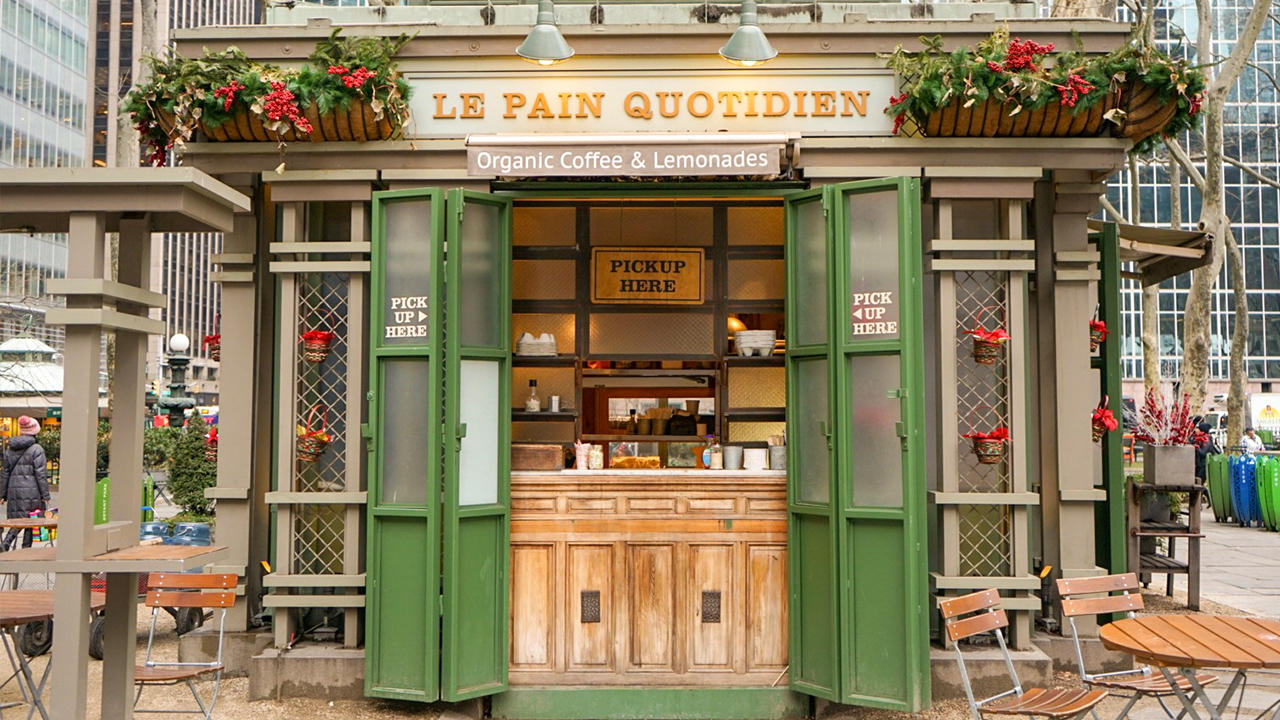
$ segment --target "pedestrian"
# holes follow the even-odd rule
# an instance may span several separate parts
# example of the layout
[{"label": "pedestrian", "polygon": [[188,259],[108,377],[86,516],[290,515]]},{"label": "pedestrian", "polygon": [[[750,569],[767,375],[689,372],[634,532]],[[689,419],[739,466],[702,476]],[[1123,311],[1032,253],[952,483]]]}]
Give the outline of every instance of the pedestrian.
[{"label": "pedestrian", "polygon": [[1215,454],[1220,454],[1221,450],[1216,444],[1211,434],[1211,425],[1207,422],[1200,422],[1193,436],[1193,443],[1195,447],[1195,475],[1198,484],[1203,484],[1207,474],[1207,456]]},{"label": "pedestrian", "polygon": [[[0,463],[0,501],[7,503],[7,518],[29,518],[33,512],[45,510],[50,497],[46,474],[47,455],[35,436],[40,432],[40,423],[33,418],[25,415],[18,419],[19,435],[10,439]],[[4,546],[7,550],[12,546],[18,530],[12,528],[4,537]],[[31,547],[33,538],[31,528],[23,531],[23,547]]]},{"label": "pedestrian", "polygon": [[1265,449],[1265,446],[1253,427],[1247,427],[1242,438],[1242,445],[1244,452],[1248,455],[1253,455]]}]

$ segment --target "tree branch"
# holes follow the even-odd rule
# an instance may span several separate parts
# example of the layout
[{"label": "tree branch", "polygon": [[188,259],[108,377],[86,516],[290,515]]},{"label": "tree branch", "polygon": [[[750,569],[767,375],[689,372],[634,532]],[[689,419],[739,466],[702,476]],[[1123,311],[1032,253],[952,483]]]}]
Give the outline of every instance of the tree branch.
[{"label": "tree branch", "polygon": [[1280,189],[1280,181],[1265,176],[1252,167],[1238,160],[1224,154],[1223,161],[1238,168],[1250,175],[1259,181],[1270,186]]},{"label": "tree branch", "polygon": [[[1256,70],[1264,75],[1271,83],[1276,90],[1280,92],[1280,84],[1274,75],[1259,65],[1249,60],[1246,65]],[[1251,104],[1257,100],[1255,99],[1248,104]]]},{"label": "tree branch", "polygon": [[[1255,46],[1256,40],[1271,10],[1274,0],[1261,0],[1255,4],[1239,36],[1231,53],[1221,66],[1213,82],[1212,91],[1225,95],[1236,82]],[[1211,46],[1201,49],[1207,54],[1211,53]]]},{"label": "tree branch", "polygon": [[1110,215],[1118,222],[1125,224],[1131,224],[1109,200],[1105,194],[1099,196],[1100,203],[1106,213]]},{"label": "tree branch", "polygon": [[1163,139],[1172,156],[1182,168],[1198,191],[1204,194],[1206,189],[1205,178],[1196,167],[1187,153],[1175,139],[1167,137]]}]

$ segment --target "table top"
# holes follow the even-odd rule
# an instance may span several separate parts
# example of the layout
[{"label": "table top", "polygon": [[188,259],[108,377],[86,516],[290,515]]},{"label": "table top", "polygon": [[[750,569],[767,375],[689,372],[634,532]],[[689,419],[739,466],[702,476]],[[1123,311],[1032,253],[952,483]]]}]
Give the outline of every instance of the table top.
[{"label": "table top", "polygon": [[57,560],[57,548],[50,546],[32,547],[0,553],[0,573],[104,572],[116,573],[182,572],[220,561],[226,554],[225,546],[195,546],[154,544],[129,547],[111,551],[81,560]]},{"label": "table top", "polygon": [[1280,669],[1280,621],[1250,617],[1169,614],[1123,619],[1103,626],[1098,633],[1105,648],[1130,654],[1139,661],[1151,664],[1187,668],[1225,668],[1246,669],[1261,668]]},{"label": "table top", "polygon": [[58,525],[58,518],[54,517],[50,518],[0,518],[0,528],[34,529],[43,528],[56,528]]},{"label": "table top", "polygon": [[[54,611],[54,590],[5,590],[0,592],[0,627],[10,627],[27,623],[52,619]],[[91,607],[96,610],[105,606],[106,596],[102,593],[91,593]]]}]

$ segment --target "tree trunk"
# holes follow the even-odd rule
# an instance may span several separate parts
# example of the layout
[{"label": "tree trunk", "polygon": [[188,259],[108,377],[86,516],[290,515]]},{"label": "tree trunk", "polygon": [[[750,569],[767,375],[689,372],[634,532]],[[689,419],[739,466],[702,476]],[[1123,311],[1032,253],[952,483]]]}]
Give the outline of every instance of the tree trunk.
[{"label": "tree trunk", "polygon": [[1245,362],[1249,331],[1249,319],[1242,253],[1229,227],[1224,225],[1224,237],[1235,302],[1234,320],[1229,357],[1229,376],[1230,380],[1227,406],[1228,420],[1227,447],[1233,447],[1240,444],[1246,422],[1245,397],[1248,379]]}]

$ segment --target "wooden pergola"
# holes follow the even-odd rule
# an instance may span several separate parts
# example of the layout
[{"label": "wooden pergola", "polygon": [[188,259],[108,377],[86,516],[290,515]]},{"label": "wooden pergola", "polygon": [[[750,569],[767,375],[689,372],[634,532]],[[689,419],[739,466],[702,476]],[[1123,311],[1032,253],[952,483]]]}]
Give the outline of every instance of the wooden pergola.
[{"label": "wooden pergola", "polygon": [[[47,323],[66,327],[61,463],[59,536],[56,549],[32,548],[0,555],[0,572],[51,572],[55,577],[52,716],[60,718],[84,717],[86,710],[91,575],[107,572],[107,600],[101,708],[103,717],[132,718],[136,632],[136,587],[138,574],[201,567],[226,555],[225,547],[139,546],[146,349],[148,334],[165,334],[166,323],[152,317],[152,309],[165,307],[166,297],[151,287],[149,273],[152,232],[223,232],[232,229],[235,214],[252,210],[249,198],[194,168],[38,168],[0,171],[0,227],[4,232],[67,233],[68,264],[65,278],[48,282],[49,293],[65,298],[65,307],[47,312]],[[116,333],[116,367],[109,384],[114,397],[109,467],[114,495],[107,524],[95,525],[93,506],[97,443],[99,364],[104,334]],[[118,270],[112,273],[108,252],[107,233],[119,233]]]}]

